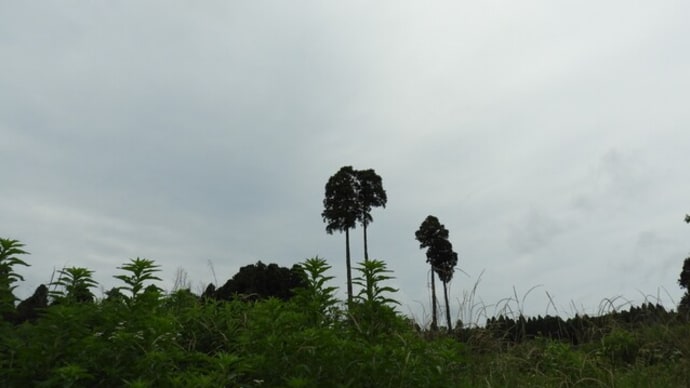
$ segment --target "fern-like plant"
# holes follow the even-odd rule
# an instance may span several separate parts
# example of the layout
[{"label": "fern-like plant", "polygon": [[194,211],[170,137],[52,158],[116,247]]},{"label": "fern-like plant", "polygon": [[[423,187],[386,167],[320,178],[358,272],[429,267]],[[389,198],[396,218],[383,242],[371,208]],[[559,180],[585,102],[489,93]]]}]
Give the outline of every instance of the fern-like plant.
[{"label": "fern-like plant", "polygon": [[[128,272],[130,274],[124,275],[115,275],[114,277],[126,283],[127,286],[119,287],[119,289],[130,291],[131,296],[125,296],[126,299],[132,301],[136,300],[144,288],[145,281],[162,280],[153,274],[160,271],[160,266],[155,264],[153,260],[138,257],[135,259],[131,259],[129,263],[117,268]],[[151,285],[146,289],[148,290],[151,286],[159,290],[155,285]]]},{"label": "fern-like plant", "polygon": [[391,298],[384,296],[384,294],[397,292],[398,290],[389,286],[380,285],[385,281],[395,278],[387,274],[394,272],[387,269],[386,263],[380,260],[370,260],[359,263],[355,269],[361,275],[353,279],[353,283],[361,287],[361,289],[355,298],[356,302],[365,304],[381,306],[391,304],[399,304],[399,302]]},{"label": "fern-like plant", "polygon": [[14,311],[14,304],[17,299],[13,293],[16,286],[13,284],[20,280],[25,279],[13,269],[18,265],[28,266],[30,265],[17,257],[18,255],[29,254],[21,248],[25,245],[16,240],[0,238],[0,314],[2,314]]},{"label": "fern-like plant", "polygon": [[295,302],[302,306],[305,311],[311,314],[312,323],[317,325],[329,322],[337,315],[337,306],[338,300],[334,297],[337,287],[329,286],[325,284],[335,277],[324,274],[332,267],[326,263],[326,259],[316,257],[307,259],[303,262],[298,264],[304,274],[306,281],[306,287],[295,290]]},{"label": "fern-like plant", "polygon": [[70,267],[58,271],[59,276],[55,282],[51,282],[50,285],[56,288],[50,292],[50,296],[57,302],[66,302],[71,303],[78,302],[92,302],[94,299],[94,295],[89,289],[95,287],[99,284],[92,278],[94,271],[85,268],[77,267]]},{"label": "fern-like plant", "polygon": [[390,332],[399,326],[400,320],[392,306],[400,303],[386,295],[399,291],[392,287],[383,285],[384,282],[395,278],[389,275],[392,271],[387,269],[385,262],[378,260],[371,260],[358,263],[355,269],[361,275],[353,279],[353,284],[362,287],[354,299],[354,303],[349,306],[349,318],[355,330],[369,339],[373,339],[381,334]]}]

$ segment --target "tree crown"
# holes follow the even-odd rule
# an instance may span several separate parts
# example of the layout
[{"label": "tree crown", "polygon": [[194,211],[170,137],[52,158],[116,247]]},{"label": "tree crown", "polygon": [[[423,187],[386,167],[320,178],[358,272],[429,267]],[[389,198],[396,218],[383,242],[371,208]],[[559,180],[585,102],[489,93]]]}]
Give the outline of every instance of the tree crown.
[{"label": "tree crown", "polygon": [[434,241],[441,239],[443,240],[447,240],[449,236],[449,231],[439,222],[438,218],[432,215],[428,215],[415,233],[416,240],[420,241],[420,249],[427,248],[433,245]]},{"label": "tree crown", "polygon": [[322,218],[327,224],[326,230],[330,235],[334,232],[356,227],[357,220],[365,226],[373,221],[371,211],[373,207],[385,207],[387,200],[387,196],[382,184],[382,179],[373,169],[361,170],[355,170],[350,166],[344,166],[329,179],[325,187],[324,211],[322,213]]}]

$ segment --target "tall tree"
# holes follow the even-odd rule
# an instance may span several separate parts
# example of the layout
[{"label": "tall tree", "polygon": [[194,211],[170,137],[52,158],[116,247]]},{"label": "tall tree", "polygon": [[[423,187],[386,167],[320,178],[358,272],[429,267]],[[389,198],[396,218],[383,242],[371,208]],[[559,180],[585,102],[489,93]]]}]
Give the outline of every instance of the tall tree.
[{"label": "tall tree", "polygon": [[448,296],[448,284],[452,279],[456,265],[458,261],[458,257],[457,253],[453,251],[451,242],[446,239],[436,239],[429,248],[427,252],[427,255],[432,264],[433,268],[443,283],[447,325],[448,331],[452,330],[450,311]]},{"label": "tall tree", "polygon": [[369,260],[368,252],[367,227],[373,220],[371,213],[373,207],[385,207],[387,200],[387,196],[382,184],[382,178],[371,168],[366,170],[356,171],[357,183],[357,191],[359,207],[358,221],[362,224],[363,228],[364,248],[364,255],[365,261]]},{"label": "tall tree", "polygon": [[430,215],[422,222],[419,229],[415,233],[416,240],[420,242],[420,249],[427,248],[427,261],[431,266],[431,278],[432,300],[432,321],[431,325],[432,329],[437,329],[437,300],[435,292],[435,274],[436,272],[434,266],[435,263],[430,254],[429,248],[435,245],[436,240],[447,240],[449,235],[448,230],[439,221],[437,217]]},{"label": "tall tree", "polygon": [[349,239],[349,229],[355,228],[358,218],[361,213],[361,208],[358,198],[358,183],[357,172],[350,166],[344,166],[334,175],[330,177],[325,187],[325,197],[323,202],[324,208],[322,215],[323,220],[327,223],[326,230],[328,234],[332,234],[334,231],[345,232],[346,238],[346,265],[348,302],[352,302],[353,295],[352,286],[351,261]]}]

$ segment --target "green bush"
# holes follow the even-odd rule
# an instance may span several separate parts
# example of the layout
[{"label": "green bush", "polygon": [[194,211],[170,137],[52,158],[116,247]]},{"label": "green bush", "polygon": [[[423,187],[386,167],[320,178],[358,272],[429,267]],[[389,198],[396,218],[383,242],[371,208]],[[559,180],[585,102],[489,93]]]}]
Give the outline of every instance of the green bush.
[{"label": "green bush", "polygon": [[604,336],[601,342],[602,344],[600,354],[607,359],[614,365],[621,365],[632,364],[635,362],[640,346],[634,334],[626,330],[615,328],[612,332]]}]

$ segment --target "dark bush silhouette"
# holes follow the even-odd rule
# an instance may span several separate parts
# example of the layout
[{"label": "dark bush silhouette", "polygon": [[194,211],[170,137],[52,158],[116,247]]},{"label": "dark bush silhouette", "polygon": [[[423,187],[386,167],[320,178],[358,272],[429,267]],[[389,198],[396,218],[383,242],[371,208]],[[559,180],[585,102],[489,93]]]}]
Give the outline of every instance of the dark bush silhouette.
[{"label": "dark bush silhouette", "polygon": [[678,309],[679,313],[687,318],[690,314],[690,256],[684,260],[684,263],[678,281],[679,286],[686,291],[681,300],[679,304]]},{"label": "dark bush silhouette", "polygon": [[265,298],[274,297],[284,300],[290,299],[293,295],[292,290],[298,287],[304,287],[306,284],[302,270],[296,265],[289,269],[285,267],[281,267],[274,263],[267,265],[259,261],[257,263],[245,266],[240,268],[239,272],[230,279],[222,286],[213,292],[209,285],[204,295],[208,298],[212,292],[213,298],[220,300],[231,300],[237,295],[241,295],[250,300],[265,299]]},{"label": "dark bush silhouette", "polygon": [[215,298],[216,290],[216,288],[214,284],[210,283],[202,294],[201,296],[202,300],[213,299]]},{"label": "dark bush silhouette", "polygon": [[42,284],[34,291],[33,295],[19,303],[16,309],[16,313],[12,319],[16,325],[27,321],[32,322],[39,318],[40,313],[48,306],[48,288]]}]

